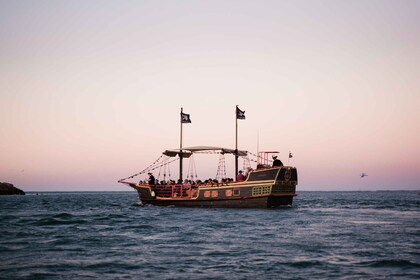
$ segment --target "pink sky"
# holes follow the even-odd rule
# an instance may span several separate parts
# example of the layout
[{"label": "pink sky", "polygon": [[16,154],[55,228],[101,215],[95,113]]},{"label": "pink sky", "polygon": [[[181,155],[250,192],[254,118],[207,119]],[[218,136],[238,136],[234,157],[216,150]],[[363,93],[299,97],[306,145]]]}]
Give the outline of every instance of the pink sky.
[{"label": "pink sky", "polygon": [[[286,163],[289,150],[295,155],[290,163],[298,168],[299,180],[298,190],[420,190],[420,184],[420,23],[420,1],[337,1],[0,1],[0,181],[10,182],[26,191],[127,190],[127,186],[116,184],[118,179],[137,173],[155,160],[163,150],[179,147],[179,113],[181,106],[191,117],[193,123],[184,125],[184,146],[211,145],[235,148],[235,105],[246,111],[246,120],[239,122],[239,148],[256,153],[258,133],[260,150],[279,150],[282,161]],[[218,156],[201,156],[196,159],[198,176],[204,179],[216,176]],[[233,160],[228,159],[228,175],[233,177]],[[173,175],[177,173],[177,163],[171,167]],[[360,172],[366,172],[370,176],[360,179]]]}]

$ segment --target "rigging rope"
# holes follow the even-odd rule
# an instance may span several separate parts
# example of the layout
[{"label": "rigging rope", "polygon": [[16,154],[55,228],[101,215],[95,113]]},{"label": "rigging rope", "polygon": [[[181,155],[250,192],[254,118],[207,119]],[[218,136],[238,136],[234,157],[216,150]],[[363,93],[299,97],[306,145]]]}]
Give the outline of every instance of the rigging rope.
[{"label": "rigging rope", "polygon": [[224,153],[221,153],[219,159],[218,169],[216,174],[216,178],[217,180],[221,180],[225,178],[226,178],[226,169]]},{"label": "rigging rope", "polygon": [[[248,151],[248,155],[249,154],[255,157],[256,159],[257,157],[257,160],[251,159],[249,159],[249,160],[258,164],[259,163],[258,158],[260,159],[264,159],[260,156],[255,155],[257,154],[253,154],[253,153]],[[268,159],[268,162],[272,163],[273,161],[274,160]]]},{"label": "rigging rope", "polygon": [[159,162],[163,156],[162,154],[161,156],[150,165],[146,168],[139,172],[133,175],[119,180],[118,182],[122,182],[128,179],[131,179],[137,176],[145,173],[156,169],[166,164],[168,164],[177,160],[179,160],[179,158],[176,158],[168,162],[169,157],[168,157],[161,163],[159,163]]},{"label": "rigging rope", "polygon": [[163,171],[164,179],[166,179],[166,167],[168,164],[168,162],[167,162],[170,158],[171,157],[166,157],[162,162],[160,166],[157,167],[160,167],[159,172],[157,176],[158,180],[160,178],[161,170],[162,172],[162,168],[163,166]]},{"label": "rigging rope", "polygon": [[[169,162],[170,157],[166,157],[161,163],[160,161],[164,155],[162,155],[150,165],[146,168],[139,172],[133,175],[119,180],[118,182],[122,182],[128,179],[131,179],[135,177],[158,168],[164,167],[164,177],[166,177],[166,165],[168,169],[169,179],[171,176],[170,171],[169,164],[180,159],[176,158],[170,161]],[[248,155],[249,154],[258,160],[252,159],[251,160],[248,156],[242,157],[250,166],[249,161],[254,162],[258,164],[259,163],[258,158],[262,158],[257,155],[253,153],[248,151]],[[195,162],[193,158],[191,163],[190,159],[190,167],[192,164],[192,171],[189,167],[189,173],[191,172],[191,177],[195,177],[192,172],[195,171],[195,176],[197,179],[197,174],[195,166]],[[223,152],[213,151],[203,151],[199,152],[194,152],[201,154],[224,154]],[[223,177],[223,175],[226,176],[226,171],[225,167],[221,167],[218,171],[216,175]],[[272,163],[272,160],[268,159],[268,162]],[[160,175],[161,171],[159,170],[158,179]],[[244,166],[247,165],[244,161]],[[222,162],[224,163],[224,156]],[[219,163],[220,165],[220,158]],[[220,175],[219,173],[220,170]]]},{"label": "rigging rope", "polygon": [[193,155],[194,154],[192,154],[189,160],[189,164],[187,176],[187,179],[191,178],[191,180],[194,180],[194,176],[197,180],[197,173],[195,163],[195,159]]},{"label": "rigging rope", "polygon": [[243,161],[243,170],[245,170],[245,171],[250,169],[251,167],[250,160],[248,156],[244,156],[242,157]]}]

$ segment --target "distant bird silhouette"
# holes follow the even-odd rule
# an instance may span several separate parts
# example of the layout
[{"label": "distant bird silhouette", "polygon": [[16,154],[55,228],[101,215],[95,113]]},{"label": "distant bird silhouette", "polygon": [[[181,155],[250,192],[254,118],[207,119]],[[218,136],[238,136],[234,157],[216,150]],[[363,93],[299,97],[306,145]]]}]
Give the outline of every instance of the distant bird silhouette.
[{"label": "distant bird silhouette", "polygon": [[361,178],[365,178],[363,177],[367,176],[369,175],[365,173],[361,173],[360,176]]}]

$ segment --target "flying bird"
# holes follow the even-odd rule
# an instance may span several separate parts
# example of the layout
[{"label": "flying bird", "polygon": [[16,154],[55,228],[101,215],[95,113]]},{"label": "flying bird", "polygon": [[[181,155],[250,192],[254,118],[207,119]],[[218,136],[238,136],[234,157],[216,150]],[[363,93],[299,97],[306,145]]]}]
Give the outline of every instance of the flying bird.
[{"label": "flying bird", "polygon": [[361,173],[360,176],[361,178],[365,178],[363,177],[367,176],[369,175],[365,173]]}]

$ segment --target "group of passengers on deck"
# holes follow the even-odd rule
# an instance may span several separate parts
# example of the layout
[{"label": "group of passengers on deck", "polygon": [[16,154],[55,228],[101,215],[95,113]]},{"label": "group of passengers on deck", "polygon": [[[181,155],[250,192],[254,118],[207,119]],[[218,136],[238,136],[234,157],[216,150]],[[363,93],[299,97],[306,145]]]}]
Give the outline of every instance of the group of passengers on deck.
[{"label": "group of passengers on deck", "polygon": [[[180,185],[184,184],[197,185],[208,185],[215,186],[229,184],[235,181],[231,178],[223,178],[220,183],[217,179],[208,179],[204,181],[199,180],[193,181],[195,180],[185,179],[183,182],[180,178],[178,181],[172,180],[163,180],[159,181],[159,180],[155,178],[151,172],[148,172],[149,178],[143,181],[139,181],[139,184],[160,185]],[[250,167],[244,175],[242,170],[240,170],[236,178],[236,182],[245,181],[252,170]],[[276,157],[278,156],[273,156],[273,167],[278,166],[283,166],[283,163]],[[258,165],[257,168],[258,170]]]},{"label": "group of passengers on deck", "polygon": [[[147,180],[143,180],[139,181],[139,184],[160,185],[179,185],[183,184],[198,185],[210,185],[214,186],[215,185],[219,185],[228,184],[234,182],[233,178],[223,178],[219,183],[219,180],[210,178],[206,180],[202,181],[203,180],[194,180],[186,179],[183,181],[179,179],[178,181],[172,180],[159,180],[152,178],[151,180],[150,178]],[[245,175],[243,180],[240,181],[245,181]]]}]

